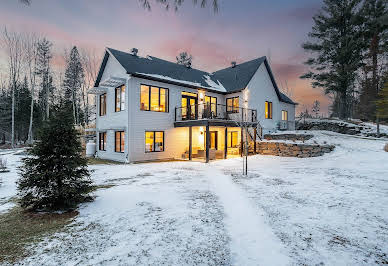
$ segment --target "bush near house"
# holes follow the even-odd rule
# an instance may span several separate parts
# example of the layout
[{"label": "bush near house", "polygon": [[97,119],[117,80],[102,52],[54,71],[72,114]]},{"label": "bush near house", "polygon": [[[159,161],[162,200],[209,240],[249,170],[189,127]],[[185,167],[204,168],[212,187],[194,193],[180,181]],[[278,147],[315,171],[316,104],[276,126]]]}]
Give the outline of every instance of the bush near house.
[{"label": "bush near house", "polygon": [[49,120],[40,131],[38,136],[38,140],[28,153],[28,157],[23,159],[23,163],[20,169],[21,178],[18,181],[18,193],[22,207],[34,210],[63,210],[75,208],[81,202],[92,199],[88,194],[91,190],[91,181],[89,172],[87,168],[87,160],[81,154],[82,150],[79,138],[79,134],[74,128],[72,112],[68,104],[63,106],[57,107]]}]

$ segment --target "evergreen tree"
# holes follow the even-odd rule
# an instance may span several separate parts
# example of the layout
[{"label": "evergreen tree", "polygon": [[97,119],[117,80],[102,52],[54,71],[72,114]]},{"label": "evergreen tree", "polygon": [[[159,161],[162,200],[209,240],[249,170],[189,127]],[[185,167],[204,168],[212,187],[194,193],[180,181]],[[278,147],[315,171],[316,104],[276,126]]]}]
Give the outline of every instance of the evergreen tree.
[{"label": "evergreen tree", "polygon": [[79,134],[74,127],[72,114],[68,111],[72,107],[65,103],[54,109],[54,113],[41,129],[38,135],[38,141],[29,152],[29,157],[23,159],[23,164],[20,168],[21,177],[18,181],[17,185],[22,207],[34,210],[43,209],[54,210],[74,208],[79,203],[89,199],[88,193],[90,190],[91,181],[89,172],[87,168],[87,160],[81,154],[82,149],[79,139]]},{"label": "evergreen tree", "polygon": [[388,44],[388,25],[380,24],[381,19],[388,11],[388,5],[386,1],[382,0],[365,0],[362,9],[362,14],[364,21],[363,27],[364,47],[364,62],[363,73],[364,77],[361,86],[360,105],[359,107],[360,117],[367,120],[374,120],[376,113],[376,108],[375,104],[378,93],[383,84],[382,81],[382,73],[384,73],[387,68]]},{"label": "evergreen tree", "polygon": [[320,109],[320,102],[317,100],[315,100],[312,107],[312,112],[314,113],[316,118],[318,118],[318,116]]},{"label": "evergreen tree", "polygon": [[380,91],[378,95],[378,99],[376,103],[377,105],[377,116],[380,118],[387,119],[388,117],[388,80]]},{"label": "evergreen tree", "polygon": [[182,52],[179,54],[180,55],[176,57],[177,63],[185,66],[190,67],[192,63],[192,55],[190,55],[186,52]]},{"label": "evergreen tree", "polygon": [[23,83],[19,85],[16,91],[16,111],[15,113],[16,129],[15,131],[17,140],[21,140],[25,142],[28,137],[29,121],[30,116],[29,115],[31,99],[31,96],[28,84],[27,77],[25,77]]},{"label": "evergreen tree", "polygon": [[307,51],[315,55],[307,60],[305,64],[311,67],[311,71],[300,77],[311,79],[313,87],[325,88],[325,93],[334,93],[339,96],[340,106],[339,114],[340,118],[348,118],[350,114],[349,105],[357,72],[361,64],[362,41],[360,28],[362,23],[360,12],[360,0],[324,0],[324,5],[321,11],[316,15],[313,18],[315,24],[309,34],[313,41],[304,43],[302,47]]},{"label": "evergreen tree", "polygon": [[81,108],[81,104],[79,100],[81,97],[81,90],[84,83],[84,72],[80,56],[78,50],[76,46],[74,46],[71,51],[68,59],[63,84],[65,91],[65,99],[71,101],[72,105],[72,111],[74,119],[76,124],[80,124],[83,116]]}]

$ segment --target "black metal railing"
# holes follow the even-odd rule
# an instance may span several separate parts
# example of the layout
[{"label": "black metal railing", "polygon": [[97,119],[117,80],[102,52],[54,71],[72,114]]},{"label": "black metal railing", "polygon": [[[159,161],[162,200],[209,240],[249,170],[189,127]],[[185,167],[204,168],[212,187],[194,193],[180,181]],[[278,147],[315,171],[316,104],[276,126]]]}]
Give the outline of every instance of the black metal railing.
[{"label": "black metal railing", "polygon": [[202,104],[197,104],[180,107],[175,107],[175,120],[176,122],[180,121],[193,120],[212,119],[223,120],[230,120],[238,122],[257,122],[257,110],[233,106],[228,106],[220,104],[200,103]]}]

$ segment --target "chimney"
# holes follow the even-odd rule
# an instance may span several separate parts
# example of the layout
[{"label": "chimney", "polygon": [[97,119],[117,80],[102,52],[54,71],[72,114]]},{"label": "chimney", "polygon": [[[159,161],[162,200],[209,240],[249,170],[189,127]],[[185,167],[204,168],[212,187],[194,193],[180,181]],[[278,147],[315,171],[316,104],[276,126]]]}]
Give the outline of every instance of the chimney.
[{"label": "chimney", "polygon": [[233,61],[231,62],[232,68],[235,68],[237,64],[236,61]]},{"label": "chimney", "polygon": [[138,52],[138,49],[136,48],[132,48],[131,50],[131,54],[135,56],[137,56]]}]

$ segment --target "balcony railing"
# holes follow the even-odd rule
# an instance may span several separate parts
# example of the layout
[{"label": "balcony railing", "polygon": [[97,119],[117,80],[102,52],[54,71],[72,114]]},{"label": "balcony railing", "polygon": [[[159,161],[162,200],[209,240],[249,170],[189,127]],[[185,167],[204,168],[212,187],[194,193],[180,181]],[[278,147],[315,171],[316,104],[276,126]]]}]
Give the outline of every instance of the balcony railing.
[{"label": "balcony railing", "polygon": [[203,119],[212,120],[229,120],[239,122],[257,122],[257,110],[253,109],[241,108],[243,107],[228,106],[220,104],[200,103],[202,104],[198,104],[190,105],[183,107],[175,107],[175,122],[191,120],[205,120]]}]

